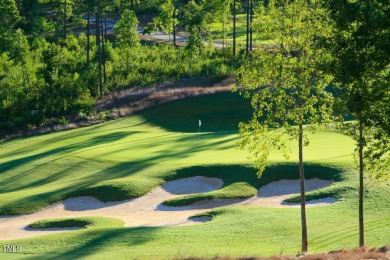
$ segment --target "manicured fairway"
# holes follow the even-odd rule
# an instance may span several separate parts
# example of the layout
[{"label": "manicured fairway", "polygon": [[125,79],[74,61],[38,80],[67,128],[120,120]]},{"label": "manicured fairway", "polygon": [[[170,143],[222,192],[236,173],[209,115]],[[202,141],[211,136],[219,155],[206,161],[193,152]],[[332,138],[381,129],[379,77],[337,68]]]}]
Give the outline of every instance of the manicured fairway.
[{"label": "manicured fairway", "polygon": [[[237,185],[245,193],[273,180],[288,178],[298,178],[295,152],[288,162],[276,152],[270,156],[275,166],[259,180],[255,179],[255,170],[250,168],[247,152],[236,150],[237,132],[236,126],[240,119],[250,117],[250,108],[237,96],[229,93],[194,98],[174,103],[134,116],[90,127],[38,136],[0,142],[0,214],[30,213],[61,199],[83,195],[92,195],[104,201],[122,200],[144,195],[154,187],[168,180],[199,175],[223,178],[226,183]],[[25,257],[35,259],[52,258],[55,254],[69,260],[81,255],[93,258],[106,258],[113,255],[130,258],[167,258],[191,256],[229,256],[291,254],[298,253],[300,241],[299,209],[278,209],[255,207],[232,207],[211,211],[212,221],[192,226],[148,228],[138,228],[95,225],[81,230],[12,241],[0,241],[4,244],[22,245],[23,250],[16,253],[0,253],[0,257]],[[340,201],[334,205],[308,209],[310,252],[357,247],[357,179],[353,158],[353,140],[328,129],[323,129],[314,135],[308,134],[311,142],[304,155],[308,177],[320,177],[334,180],[336,184],[309,195],[309,199],[330,196],[337,197]],[[378,246],[390,243],[390,209],[389,186],[383,183],[371,185],[368,189],[366,201],[366,214],[367,246]],[[230,189],[226,185],[220,189],[233,197],[238,196],[237,189]],[[296,144],[291,144],[291,151],[296,151]],[[198,119],[203,121],[199,132]]]}]

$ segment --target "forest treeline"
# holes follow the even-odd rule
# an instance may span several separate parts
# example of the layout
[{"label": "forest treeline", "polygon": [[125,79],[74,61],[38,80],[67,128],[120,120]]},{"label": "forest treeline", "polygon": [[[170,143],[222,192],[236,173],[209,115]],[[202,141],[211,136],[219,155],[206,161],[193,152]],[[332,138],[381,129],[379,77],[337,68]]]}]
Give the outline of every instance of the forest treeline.
[{"label": "forest treeline", "polygon": [[[278,47],[273,37],[260,28],[273,16],[268,14],[263,15],[260,10],[273,1],[263,0],[71,0],[2,0],[0,4],[0,113],[0,131],[10,133],[14,131],[44,124],[55,118],[57,123],[63,122],[63,116],[80,113],[86,114],[90,113],[96,100],[113,90],[135,87],[143,87],[164,81],[197,76],[218,79],[231,75],[252,56],[250,52],[256,44],[255,37],[260,35],[261,43],[257,46],[267,49]],[[333,62],[323,64],[322,70],[339,80],[332,83],[350,85],[368,74],[369,81],[382,86],[377,97],[387,97],[389,62],[388,48],[389,44],[389,8],[385,0],[377,0],[367,3],[344,0],[324,2],[334,23],[326,25],[334,31],[333,42],[325,42],[318,48],[326,49],[333,58]],[[140,42],[137,30],[138,18],[153,17],[145,28],[144,33],[163,31],[172,35],[172,44],[166,45]],[[228,34],[231,40],[227,48],[216,49],[212,43],[216,28],[220,30],[217,37],[225,43]],[[383,116],[387,110],[379,109],[369,117],[375,119],[389,129],[388,118]],[[179,30],[190,36],[184,47],[177,47],[176,35]],[[115,19],[116,23],[113,29],[115,37],[107,29],[107,19]],[[358,103],[360,93],[355,93],[356,97],[348,101],[350,107]],[[280,0],[277,4],[281,9],[288,0]],[[240,45],[235,41],[240,38]]]},{"label": "forest treeline", "polygon": [[[214,9],[222,6],[204,6],[191,1],[151,0],[147,1],[67,0],[5,0],[0,3],[1,19],[0,40],[0,131],[11,132],[51,122],[58,123],[64,122],[63,116],[71,114],[89,114],[96,100],[111,91],[123,88],[140,87],[169,80],[198,76],[205,77],[217,80],[231,74],[231,52],[215,49],[212,44],[204,44],[208,34],[206,30],[210,21],[218,22],[222,16],[213,16]],[[146,29],[147,32],[163,30],[172,34],[180,26],[190,32],[190,38],[184,48],[163,44],[141,43],[137,34],[138,17],[151,14],[155,16]],[[116,37],[107,32],[107,17],[115,17],[117,21],[114,29]],[[225,1],[214,1],[219,4]]]}]

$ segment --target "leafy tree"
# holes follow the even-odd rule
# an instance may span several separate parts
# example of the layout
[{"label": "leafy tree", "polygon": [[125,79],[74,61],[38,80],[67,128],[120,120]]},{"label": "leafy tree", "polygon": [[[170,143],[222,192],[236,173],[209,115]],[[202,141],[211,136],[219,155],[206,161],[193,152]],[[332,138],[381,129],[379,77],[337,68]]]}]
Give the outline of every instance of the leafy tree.
[{"label": "leafy tree", "polygon": [[182,16],[181,23],[192,36],[194,32],[200,33],[204,30],[206,26],[206,22],[203,10],[202,5],[198,5],[195,1],[191,0],[188,4],[184,6]]},{"label": "leafy tree", "polygon": [[0,14],[1,12],[0,21],[0,52],[3,52],[8,51],[12,49],[12,38],[16,25],[20,18],[18,14],[18,11],[15,5],[15,1],[13,0],[3,0],[1,1],[0,2]]},{"label": "leafy tree", "polygon": [[121,46],[125,45],[131,47],[137,46],[139,44],[139,40],[137,30],[138,21],[136,16],[134,12],[130,10],[125,10],[122,14],[120,20],[115,24],[114,29],[117,35],[117,37],[118,45]]},{"label": "leafy tree", "polygon": [[85,61],[80,57],[83,57],[83,51],[79,45],[76,37],[68,38],[65,43],[66,45],[61,47],[61,46],[54,43],[47,46],[47,48],[42,51],[42,62],[45,66],[39,69],[39,75],[43,78],[43,83],[41,95],[42,102],[39,104],[46,115],[57,115],[65,113],[77,107],[77,105],[81,100],[90,98],[89,93],[87,89],[88,85],[82,84],[83,80],[77,70],[83,67]]},{"label": "leafy tree", "polygon": [[201,56],[202,52],[204,48],[204,44],[201,36],[200,33],[197,28],[192,28],[192,33],[189,38],[187,42],[185,47],[186,53],[189,58],[189,65],[190,75],[192,75],[192,69],[193,61],[197,56]]},{"label": "leafy tree", "polygon": [[126,72],[129,73],[129,61],[131,54],[131,48],[139,46],[139,40],[137,30],[138,21],[136,16],[134,12],[130,10],[125,10],[122,14],[120,20],[115,24],[114,29],[117,35],[117,41],[121,52],[123,52],[126,58]]},{"label": "leafy tree", "polygon": [[145,32],[148,33],[155,32],[161,30],[165,33],[169,35],[169,41],[170,39],[171,33],[175,34],[175,28],[178,23],[178,19],[176,18],[178,10],[177,9],[175,5],[175,0],[165,0],[160,6],[158,16],[153,19],[152,23],[148,26],[149,28],[150,29]]},{"label": "leafy tree", "polygon": [[70,17],[72,17],[73,9],[73,1],[71,0],[60,0],[55,4],[56,6],[57,26],[58,34],[60,35],[62,34],[63,39],[65,39],[67,35],[67,22]]},{"label": "leafy tree", "polygon": [[20,15],[26,17],[27,19],[32,18],[37,15],[38,1],[39,0],[18,0],[17,3],[17,7],[19,11]]},{"label": "leafy tree", "polygon": [[33,24],[32,33],[33,31],[34,36],[42,35],[48,37],[53,36],[55,32],[55,23],[49,20],[45,17],[39,16],[34,19]]},{"label": "leafy tree", "polygon": [[30,75],[29,70],[28,62],[29,50],[29,45],[26,37],[21,29],[17,29],[14,38],[13,51],[11,52],[15,55],[13,55],[15,61],[20,62],[22,65],[23,77],[23,84],[25,88],[30,87],[31,87]]},{"label": "leafy tree", "polygon": [[214,22],[222,22],[222,28],[223,42],[225,46],[225,44],[227,36],[228,24],[230,12],[231,4],[232,6],[232,1],[230,0],[209,0],[204,3],[204,5],[203,9],[206,17],[207,23],[209,26]]},{"label": "leafy tree", "polygon": [[375,175],[379,175],[390,172],[390,154],[389,150],[390,144],[389,140],[390,132],[390,108],[389,104],[390,96],[390,52],[390,22],[389,18],[390,6],[387,0],[353,1],[346,0],[340,1],[333,0],[328,2],[328,7],[335,22],[335,35],[333,43],[333,51],[334,61],[331,67],[337,84],[341,87],[343,105],[347,108],[347,112],[353,116],[356,121],[347,123],[344,127],[346,133],[355,139],[358,154],[357,159],[359,171],[359,246],[364,246],[364,179],[365,171]]},{"label": "leafy tree", "polygon": [[93,14],[93,9],[95,4],[95,0],[84,0],[84,1],[83,5],[86,11],[87,15],[87,27],[86,40],[87,38],[86,45],[86,63],[88,67],[90,60],[90,33],[91,25],[90,27],[91,21],[90,23],[91,17],[92,12]]},{"label": "leafy tree", "polygon": [[[135,7],[140,4],[140,0],[114,0],[114,3],[123,10],[130,9],[134,11]],[[145,5],[145,2],[149,2],[147,1],[143,1]]]},{"label": "leafy tree", "polygon": [[271,150],[276,149],[281,150],[287,158],[289,153],[288,142],[295,140],[298,144],[301,208],[302,243],[301,250],[302,254],[308,250],[305,202],[305,187],[303,147],[310,143],[305,132],[314,131],[321,124],[329,120],[332,112],[332,95],[325,90],[326,82],[326,77],[318,68],[323,62],[327,61],[329,55],[320,46],[321,39],[329,37],[330,31],[328,15],[321,6],[321,1],[293,0],[271,0],[268,5],[260,8],[259,15],[264,18],[255,27],[258,32],[273,40],[273,45],[266,49],[256,49],[236,73],[239,85],[243,87],[242,92],[246,98],[250,98],[254,111],[252,120],[247,123],[240,123],[241,148],[247,148],[253,154],[259,174],[264,170],[268,163],[267,159]]}]

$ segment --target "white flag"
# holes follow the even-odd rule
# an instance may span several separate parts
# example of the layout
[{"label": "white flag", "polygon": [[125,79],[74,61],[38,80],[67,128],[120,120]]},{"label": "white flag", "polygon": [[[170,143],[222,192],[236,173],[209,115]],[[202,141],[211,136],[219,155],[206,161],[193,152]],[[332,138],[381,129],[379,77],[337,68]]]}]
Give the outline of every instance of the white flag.
[{"label": "white flag", "polygon": [[199,128],[201,125],[201,120],[199,120]]}]

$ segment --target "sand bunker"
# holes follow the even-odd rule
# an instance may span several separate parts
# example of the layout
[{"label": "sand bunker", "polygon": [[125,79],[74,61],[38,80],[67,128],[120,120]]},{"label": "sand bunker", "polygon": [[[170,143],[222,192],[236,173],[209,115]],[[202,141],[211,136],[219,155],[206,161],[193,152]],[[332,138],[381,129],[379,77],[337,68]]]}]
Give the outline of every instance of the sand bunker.
[{"label": "sand bunker", "polygon": [[[235,205],[277,207],[299,207],[299,204],[293,204],[282,202],[286,199],[294,194],[299,193],[299,180],[283,180],[271,183],[262,187],[256,196],[248,199],[232,199],[204,201],[195,203],[191,205],[178,207],[171,207],[160,204],[164,201],[184,195],[203,192],[207,192],[218,189],[223,186],[223,180],[198,176],[168,182],[161,186],[155,188],[147,194],[139,198],[127,200],[119,202],[102,202],[92,197],[79,197],[69,199],[55,203],[35,213],[23,215],[11,216],[0,216],[0,240],[8,240],[35,236],[45,234],[51,234],[75,229],[62,229],[40,230],[30,229],[26,227],[30,224],[41,219],[66,218],[92,216],[113,217],[124,221],[126,227],[139,226],[162,226],[185,225],[200,223],[209,220],[207,217],[189,219],[190,216],[199,213],[204,212],[210,209],[224,206]],[[317,179],[306,180],[306,191],[310,191],[330,185],[333,182]],[[326,205],[337,201],[333,198],[327,198],[308,202],[308,207],[313,206]]]}]

